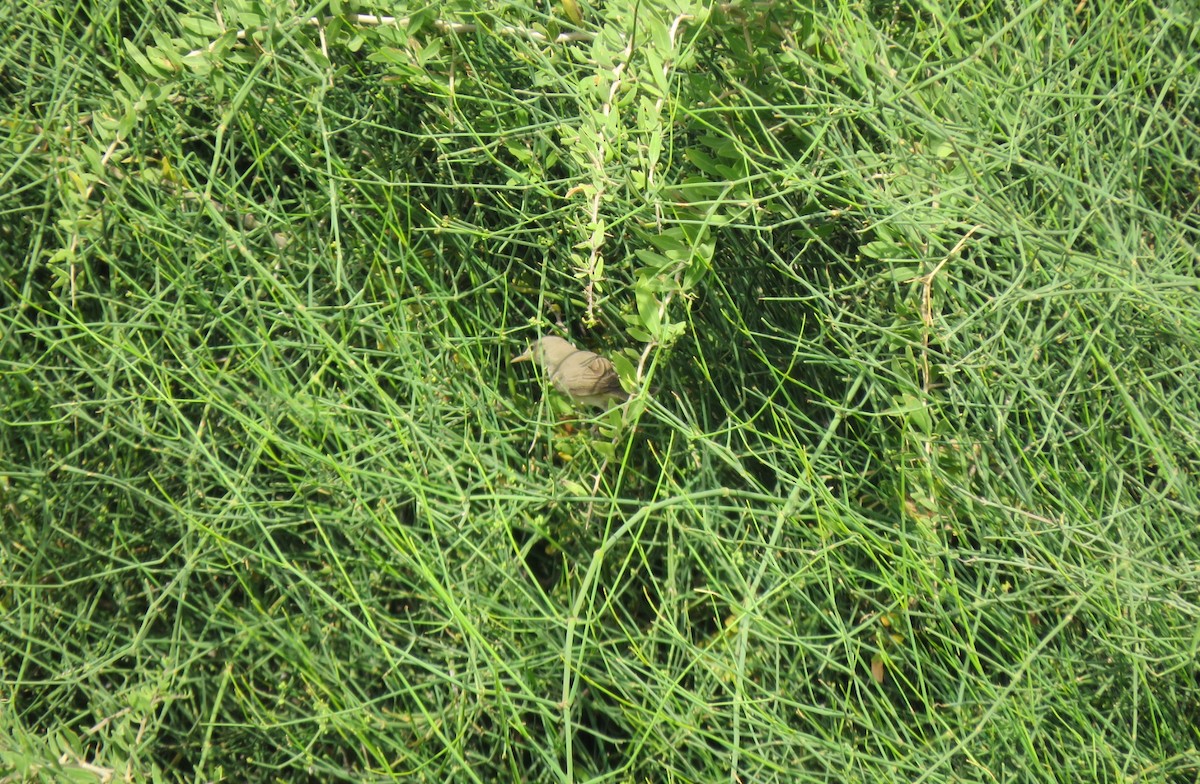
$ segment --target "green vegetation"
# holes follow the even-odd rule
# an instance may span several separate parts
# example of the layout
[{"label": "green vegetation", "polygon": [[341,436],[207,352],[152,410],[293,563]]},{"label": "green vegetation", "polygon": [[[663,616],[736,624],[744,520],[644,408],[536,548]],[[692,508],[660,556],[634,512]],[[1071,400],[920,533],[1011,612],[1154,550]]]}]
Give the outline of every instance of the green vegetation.
[{"label": "green vegetation", "polygon": [[[51,0],[0,7],[0,627],[0,781],[859,782],[1194,782],[1200,771],[1200,18],[1193,0],[1000,3],[876,2],[448,2],[426,7],[354,2]],[[514,357],[538,334],[555,333],[614,358],[634,399],[610,414],[575,411]]]}]

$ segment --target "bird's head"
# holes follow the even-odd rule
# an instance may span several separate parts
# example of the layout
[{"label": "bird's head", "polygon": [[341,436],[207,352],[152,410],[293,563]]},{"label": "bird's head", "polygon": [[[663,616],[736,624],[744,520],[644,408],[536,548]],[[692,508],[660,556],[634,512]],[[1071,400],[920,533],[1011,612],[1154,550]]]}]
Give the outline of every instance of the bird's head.
[{"label": "bird's head", "polygon": [[536,362],[545,370],[556,368],[567,356],[578,351],[572,344],[561,338],[554,336],[543,336],[534,341],[524,352],[511,360],[512,364],[531,360]]}]

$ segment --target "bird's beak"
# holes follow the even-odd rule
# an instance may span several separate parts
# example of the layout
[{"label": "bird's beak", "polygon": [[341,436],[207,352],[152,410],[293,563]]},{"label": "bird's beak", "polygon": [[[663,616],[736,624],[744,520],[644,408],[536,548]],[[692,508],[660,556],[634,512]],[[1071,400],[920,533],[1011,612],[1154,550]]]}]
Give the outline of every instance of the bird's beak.
[{"label": "bird's beak", "polygon": [[523,353],[513,358],[509,363],[512,364],[531,360],[533,350],[531,346]]}]

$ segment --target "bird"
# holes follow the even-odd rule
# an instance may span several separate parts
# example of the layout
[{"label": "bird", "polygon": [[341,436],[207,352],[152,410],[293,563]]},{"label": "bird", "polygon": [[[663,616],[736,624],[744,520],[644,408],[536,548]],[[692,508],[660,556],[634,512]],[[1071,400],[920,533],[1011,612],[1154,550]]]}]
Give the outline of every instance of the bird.
[{"label": "bird", "polygon": [[554,336],[544,336],[539,338],[523,353],[511,360],[515,363],[532,360],[540,365],[544,373],[558,390],[576,402],[606,409],[612,402],[628,400],[629,395],[622,387],[612,362],[598,354],[578,348],[565,339]]}]

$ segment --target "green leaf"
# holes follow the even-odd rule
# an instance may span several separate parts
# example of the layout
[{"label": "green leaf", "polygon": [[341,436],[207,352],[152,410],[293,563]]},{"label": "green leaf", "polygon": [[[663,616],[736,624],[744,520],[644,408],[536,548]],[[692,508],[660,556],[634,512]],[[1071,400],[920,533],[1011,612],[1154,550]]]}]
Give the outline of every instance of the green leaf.
[{"label": "green leaf", "polygon": [[653,342],[654,338],[651,334],[639,327],[635,317],[626,315],[626,319],[629,324],[626,328],[626,333],[636,341],[643,343],[648,343]]},{"label": "green leaf", "polygon": [[882,277],[887,280],[898,282],[909,282],[919,277],[920,273],[919,269],[913,266],[901,265],[889,267],[884,273]]},{"label": "green leaf", "polygon": [[211,18],[194,14],[188,14],[179,18],[179,23],[184,30],[195,34],[200,37],[209,39],[214,38],[222,34],[222,28]]},{"label": "green leaf", "polygon": [[711,269],[710,257],[698,256],[685,272],[682,286],[685,291],[689,291],[695,288]]},{"label": "green leaf", "polygon": [[579,25],[583,24],[583,16],[579,6],[576,0],[560,0],[564,13],[574,24]]},{"label": "green leaf", "polygon": [[907,249],[886,240],[875,240],[859,247],[859,252],[863,255],[871,258],[883,260],[911,259],[912,255]]},{"label": "green leaf", "polygon": [[566,478],[561,481],[562,488],[568,496],[585,498],[591,495],[590,491],[582,484],[572,479]]},{"label": "green leaf", "polygon": [[654,292],[643,286],[639,283],[635,288],[635,294],[639,324],[643,327],[652,335],[657,335],[660,327],[660,304]]},{"label": "green leaf", "polygon": [[886,415],[896,416],[911,424],[924,434],[928,435],[933,432],[932,420],[926,402],[910,394],[905,394],[893,399],[893,405],[882,413]]},{"label": "green leaf", "polygon": [[36,757],[32,755],[10,750],[0,750],[0,770],[6,769],[19,774],[18,779],[22,779],[27,775],[31,775],[35,767],[40,767],[41,761]]},{"label": "green leaf", "polygon": [[155,78],[160,78],[166,74],[159,69],[128,39],[122,39],[126,52],[139,68],[148,76]]},{"label": "green leaf", "polygon": [[623,353],[615,353],[610,356],[610,360],[613,364],[619,378],[624,382],[624,386],[628,389],[632,388],[635,381],[636,367],[633,361]]},{"label": "green leaf", "polygon": [[78,784],[93,784],[103,780],[100,771],[93,771],[77,767],[64,766],[56,772],[62,782],[74,782]]},{"label": "green leaf", "polygon": [[413,12],[408,17],[408,21],[407,32],[409,36],[415,36],[424,30],[429,25],[437,20],[439,8],[436,4],[428,4]]},{"label": "green leaf", "polygon": [[423,67],[427,66],[430,62],[436,60],[441,54],[444,46],[442,38],[438,37],[433,39],[418,51],[417,56],[418,64]]},{"label": "green leaf", "polygon": [[655,274],[672,267],[674,263],[667,257],[649,250],[639,248],[634,251],[636,257],[644,263]]},{"label": "green leaf", "polygon": [[689,147],[685,152],[685,158],[702,171],[713,176],[721,179],[725,179],[725,174],[722,166],[707,155],[695,147]]}]

